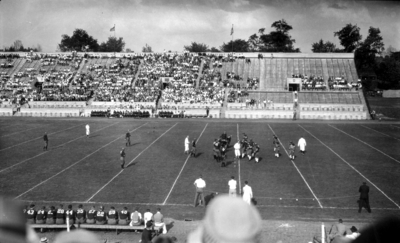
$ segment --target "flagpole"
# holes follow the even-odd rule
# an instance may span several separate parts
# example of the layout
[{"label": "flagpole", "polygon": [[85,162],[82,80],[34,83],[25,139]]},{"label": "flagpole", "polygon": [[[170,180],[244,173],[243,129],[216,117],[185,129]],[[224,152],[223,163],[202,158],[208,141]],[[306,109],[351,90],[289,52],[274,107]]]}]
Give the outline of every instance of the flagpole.
[{"label": "flagpole", "polygon": [[[114,25],[114,36],[116,42],[116,34],[115,23]],[[115,46],[115,42],[114,45],[114,57],[115,55],[115,48],[116,50]]]},{"label": "flagpole", "polygon": [[234,26],[232,23],[232,31],[231,29],[232,35],[232,57],[233,55],[233,33],[234,35],[233,26]]}]

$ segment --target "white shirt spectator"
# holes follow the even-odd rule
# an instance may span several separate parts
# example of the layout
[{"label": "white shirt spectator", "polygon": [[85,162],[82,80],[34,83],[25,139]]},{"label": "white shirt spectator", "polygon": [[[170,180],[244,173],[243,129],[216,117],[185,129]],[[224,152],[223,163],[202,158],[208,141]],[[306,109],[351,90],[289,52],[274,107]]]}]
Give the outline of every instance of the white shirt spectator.
[{"label": "white shirt spectator", "polygon": [[149,212],[145,212],[144,215],[144,225],[146,225],[147,221],[149,221],[153,219],[153,213]]},{"label": "white shirt spectator", "polygon": [[233,189],[236,190],[237,186],[237,181],[233,179],[231,179],[231,181],[230,179],[228,183],[229,189]]}]

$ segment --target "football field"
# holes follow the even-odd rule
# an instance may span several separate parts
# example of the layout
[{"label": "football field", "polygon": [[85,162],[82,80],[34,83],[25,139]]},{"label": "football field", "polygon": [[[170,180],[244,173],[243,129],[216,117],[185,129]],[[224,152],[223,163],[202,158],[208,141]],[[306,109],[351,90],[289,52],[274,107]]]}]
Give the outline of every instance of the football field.
[{"label": "football field", "polygon": [[[110,205],[118,209],[127,206],[131,209],[137,206],[142,210],[162,207],[165,216],[180,219],[186,218],[201,219],[205,208],[193,208],[194,194],[193,182],[201,174],[206,182],[206,201],[215,193],[228,193],[228,180],[234,175],[241,187],[247,179],[252,189],[259,209],[264,219],[322,220],[340,217],[364,221],[391,214],[400,214],[400,123],[354,122],[326,121],[322,122],[288,121],[183,119],[120,119],[88,118],[84,119],[0,118],[0,193],[9,195],[27,204],[33,202],[37,205],[82,204],[86,207],[104,205],[107,211]],[[245,158],[234,164],[233,147],[229,148],[227,159],[228,167],[222,167],[213,158],[212,143],[223,131],[232,136],[231,147],[244,133],[260,145],[260,164]],[[358,188],[365,181],[370,188],[370,202],[373,214],[357,212]],[[290,160],[287,153],[289,142],[293,141],[296,145],[301,136],[307,140],[306,155],[300,154],[297,147],[295,161]],[[196,159],[184,153],[184,140],[187,135],[198,140]],[[131,146],[126,148],[126,169],[120,170],[119,152],[125,145],[125,132],[131,131]],[[281,158],[274,157],[272,141],[274,133],[282,143]],[[49,135],[49,151],[42,151],[44,131]],[[91,135],[87,138],[85,132],[85,124],[90,124]]]}]

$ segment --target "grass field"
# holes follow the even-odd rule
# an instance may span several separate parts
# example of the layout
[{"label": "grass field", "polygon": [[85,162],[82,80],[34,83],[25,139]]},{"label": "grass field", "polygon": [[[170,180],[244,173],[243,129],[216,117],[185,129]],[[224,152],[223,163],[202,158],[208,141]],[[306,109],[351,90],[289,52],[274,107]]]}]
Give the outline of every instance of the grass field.
[{"label": "grass field", "polygon": [[[201,173],[207,184],[207,197],[213,192],[226,193],[228,189],[227,182],[233,174],[242,186],[246,179],[252,187],[262,219],[320,221],[341,218],[354,221],[367,222],[382,216],[393,214],[400,215],[400,148],[400,123],[349,122],[265,121],[184,119],[82,119],[0,118],[0,193],[9,195],[26,203],[33,202],[37,205],[56,205],[61,202],[65,204],[105,205],[107,210],[112,205],[118,208],[139,206],[142,211],[162,207],[165,216],[176,219],[202,219],[205,208],[193,208],[194,192],[193,182]],[[257,164],[243,158],[236,166],[233,162],[233,148],[228,153],[228,167],[222,168],[212,159],[212,143],[224,130],[233,137],[232,145],[244,132],[261,146],[261,162]],[[364,180],[370,187],[370,202],[373,212],[369,214],[365,212],[357,213],[358,188]],[[302,135],[307,141],[306,156],[296,152],[297,158],[291,162],[285,151],[290,141],[297,142]],[[198,156],[194,158],[183,154],[185,135],[198,138]],[[128,129],[132,132],[132,145],[126,149],[128,168],[120,169],[119,151],[125,144],[124,136]],[[280,158],[273,157],[272,134],[278,136],[284,147]],[[44,131],[49,134],[49,151],[42,152]],[[84,126],[89,122],[92,134],[86,139]]]}]

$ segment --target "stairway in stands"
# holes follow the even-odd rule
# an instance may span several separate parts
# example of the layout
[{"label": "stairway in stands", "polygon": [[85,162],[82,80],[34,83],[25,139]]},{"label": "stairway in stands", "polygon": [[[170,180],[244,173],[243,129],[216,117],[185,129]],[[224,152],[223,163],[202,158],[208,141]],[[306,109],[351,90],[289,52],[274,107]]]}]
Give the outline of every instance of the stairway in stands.
[{"label": "stairway in stands", "polygon": [[196,80],[196,84],[195,87],[198,88],[199,86],[200,78],[201,78],[204,66],[204,62],[206,61],[202,60],[200,66],[198,73],[198,76]]},{"label": "stairway in stands", "polygon": [[139,65],[137,73],[135,75],[134,79],[132,83],[132,87],[135,87],[139,74],[142,66],[142,60]]}]

